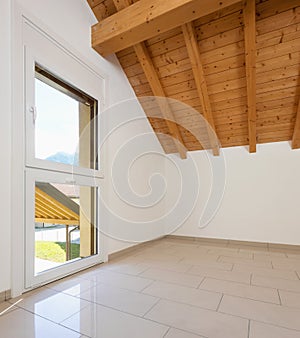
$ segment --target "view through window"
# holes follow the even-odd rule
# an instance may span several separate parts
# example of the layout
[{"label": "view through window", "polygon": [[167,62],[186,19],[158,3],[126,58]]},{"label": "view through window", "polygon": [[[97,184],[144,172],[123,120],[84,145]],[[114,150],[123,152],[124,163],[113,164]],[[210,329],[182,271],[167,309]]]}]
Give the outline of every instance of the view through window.
[{"label": "view through window", "polygon": [[[96,121],[97,109],[97,101],[83,92],[73,87],[36,64],[35,71],[35,105],[36,109],[35,124],[35,158],[52,162],[75,166],[81,168],[98,170],[98,160],[96,155],[97,145],[97,125]],[[35,274],[57,267],[67,262],[73,261],[92,256],[98,253],[97,222],[97,188],[86,185],[48,183],[36,180],[35,188]],[[68,172],[72,173],[71,166]],[[50,169],[55,171],[55,166]]]},{"label": "view through window", "polygon": [[97,124],[96,122],[97,104],[96,100],[60,80],[50,73],[36,65],[35,78],[35,103],[36,109],[35,132],[35,158],[92,169],[98,169],[98,164],[96,154]]},{"label": "view through window", "polygon": [[77,185],[36,182],[35,187],[35,274],[56,267],[69,261],[76,260],[98,254],[96,221],[97,219],[97,188]]}]

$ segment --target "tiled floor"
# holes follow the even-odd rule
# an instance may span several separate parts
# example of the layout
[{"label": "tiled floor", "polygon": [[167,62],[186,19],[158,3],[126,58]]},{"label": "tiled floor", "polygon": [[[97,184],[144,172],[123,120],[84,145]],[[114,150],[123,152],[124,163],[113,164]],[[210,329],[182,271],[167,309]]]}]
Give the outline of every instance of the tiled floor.
[{"label": "tiled floor", "polygon": [[87,337],[100,338],[194,338],[199,337],[224,338],[300,338],[300,251],[248,245],[240,243],[223,245],[210,242],[197,242],[169,238],[154,242],[131,253],[63,280],[53,283],[5,303],[0,304],[0,336],[4,338],[82,338]]}]

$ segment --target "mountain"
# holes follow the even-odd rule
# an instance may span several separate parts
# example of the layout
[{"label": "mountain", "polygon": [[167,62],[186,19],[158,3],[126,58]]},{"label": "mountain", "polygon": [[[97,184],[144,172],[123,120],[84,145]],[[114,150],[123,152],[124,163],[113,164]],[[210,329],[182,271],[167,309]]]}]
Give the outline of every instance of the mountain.
[{"label": "mountain", "polygon": [[50,156],[46,158],[46,160],[54,162],[57,162],[72,165],[78,165],[78,155],[77,153],[73,154],[71,154],[63,152],[57,152],[57,153]]}]

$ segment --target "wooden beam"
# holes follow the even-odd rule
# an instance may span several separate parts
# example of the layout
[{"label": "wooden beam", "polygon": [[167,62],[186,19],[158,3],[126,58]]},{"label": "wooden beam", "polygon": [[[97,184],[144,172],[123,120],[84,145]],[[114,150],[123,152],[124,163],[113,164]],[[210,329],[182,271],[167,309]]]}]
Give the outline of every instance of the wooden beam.
[{"label": "wooden beam", "polygon": [[[166,95],[150,56],[144,41],[133,46],[135,52],[151,88],[154,96],[166,98]],[[179,128],[175,122],[175,118],[169,105],[166,99],[158,99],[157,103],[160,109],[176,147],[182,159],[186,159],[186,150],[183,139],[180,132]],[[131,4],[131,0],[113,0],[117,10],[121,10],[125,8]]]},{"label": "wooden beam", "polygon": [[192,22],[182,25],[182,30],[189,57],[191,62],[193,74],[197,90],[200,100],[203,111],[203,114],[206,120],[210,125],[207,129],[210,145],[213,151],[213,155],[219,155],[219,146],[217,138],[215,132],[215,126],[211,106],[205,77],[198,44],[194,27]]},{"label": "wooden beam", "polygon": [[245,0],[244,3],[244,8],[243,12],[244,20],[244,27],[245,49],[246,76],[247,86],[247,100],[248,122],[249,144],[249,152],[256,152],[256,22],[255,18],[256,14],[255,7],[255,0]]},{"label": "wooden beam", "polygon": [[295,124],[294,129],[292,140],[292,149],[299,149],[300,147],[300,99],[299,101],[297,111],[296,120]]},{"label": "wooden beam", "polygon": [[141,0],[116,13],[93,26],[92,31],[92,46],[97,52],[104,56],[121,50],[139,43],[159,34],[201,17],[238,2],[240,0],[174,0],[170,1],[162,0]]},{"label": "wooden beam", "polygon": [[39,217],[35,217],[35,222],[40,223],[56,224],[63,225],[79,225],[79,220],[68,220],[56,218],[49,218]]},{"label": "wooden beam", "polygon": [[148,51],[144,43],[140,43],[136,45],[135,44],[134,49],[148,81],[154,96],[162,97],[165,99],[158,98],[157,103],[160,108],[162,114],[168,127],[170,133],[174,140],[175,145],[182,159],[186,159],[186,150],[182,136],[176,123],[175,122],[175,118],[169,105],[167,101],[166,95],[152,61]]}]

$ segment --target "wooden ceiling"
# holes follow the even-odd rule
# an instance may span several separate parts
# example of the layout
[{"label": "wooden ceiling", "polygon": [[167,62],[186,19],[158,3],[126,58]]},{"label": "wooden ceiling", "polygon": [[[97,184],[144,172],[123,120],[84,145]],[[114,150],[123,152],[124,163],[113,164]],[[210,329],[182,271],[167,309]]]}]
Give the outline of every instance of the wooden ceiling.
[{"label": "wooden ceiling", "polygon": [[[92,45],[102,56],[115,52],[138,98],[146,96],[160,96],[178,100],[195,109],[184,109],[181,105],[160,103],[151,107],[150,103],[142,104],[146,114],[166,153],[179,152],[181,157],[185,159],[185,152],[207,148],[211,148],[216,156],[219,152],[218,147],[227,147],[249,145],[249,152],[256,152],[256,144],[292,140],[292,148],[300,148],[300,114],[299,110],[300,84],[300,0],[262,0],[232,1],[198,0],[87,0],[99,22],[92,30]],[[212,131],[207,132],[207,145],[200,144],[198,135],[192,132],[201,122],[200,114],[206,119],[216,134],[220,144],[216,142]],[[204,133],[203,126],[198,129]]]}]

